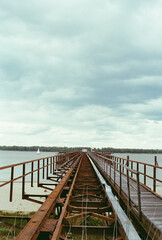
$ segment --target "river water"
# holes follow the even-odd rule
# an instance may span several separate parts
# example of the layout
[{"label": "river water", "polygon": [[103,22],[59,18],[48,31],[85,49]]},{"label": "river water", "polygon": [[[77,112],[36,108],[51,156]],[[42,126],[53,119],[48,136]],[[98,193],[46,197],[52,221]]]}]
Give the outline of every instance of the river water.
[{"label": "river water", "polygon": [[149,164],[153,164],[154,166],[154,159],[156,155],[157,157],[157,159],[159,166],[162,166],[162,154],[148,154],[142,153],[136,154],[136,153],[134,154],[130,153],[132,154],[128,153],[116,153],[113,155],[123,158],[127,158],[128,155],[129,157],[129,159],[132,160],[142,162]]},{"label": "river water", "polygon": [[0,167],[4,166],[18,163],[27,161],[36,159],[41,158],[48,156],[52,156],[56,154],[57,153],[49,152],[40,152],[38,155],[37,152],[23,151],[0,151]]}]

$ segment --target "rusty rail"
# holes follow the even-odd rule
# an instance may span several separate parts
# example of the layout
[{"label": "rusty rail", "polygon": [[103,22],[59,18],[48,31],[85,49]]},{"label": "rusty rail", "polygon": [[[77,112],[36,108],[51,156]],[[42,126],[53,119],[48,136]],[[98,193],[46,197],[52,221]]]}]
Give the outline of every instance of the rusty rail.
[{"label": "rusty rail", "polygon": [[[58,206],[56,206],[59,202],[59,197],[61,194],[68,181],[72,174],[80,159],[80,155],[76,154],[78,155],[75,154],[75,160],[72,165],[71,167],[63,177],[59,184],[56,187],[52,192],[47,199],[42,205],[40,208],[31,219],[27,225],[25,227],[20,233],[16,239],[25,239],[23,240],[37,239],[37,237],[38,237],[42,227],[44,226],[46,221],[48,221],[48,219],[51,213],[52,213],[54,217],[56,213],[56,208],[58,217],[60,216],[60,212],[62,211],[62,202],[60,202],[61,209],[59,212]],[[55,219],[51,219],[54,225],[55,225],[57,221]],[[50,231],[49,227],[45,230],[48,230],[50,235],[51,235],[51,231]]]},{"label": "rusty rail", "polygon": [[[57,186],[52,192],[46,200],[17,237],[16,239],[32,240],[37,239],[50,239],[54,240],[65,239],[69,239],[69,231],[73,235],[77,231],[78,236],[82,229],[82,238],[87,239],[86,231],[93,230],[93,236],[97,233],[102,237],[104,232],[108,236],[113,236],[115,233],[116,239],[123,239],[141,239],[126,216],[121,208],[114,204],[115,197],[111,193],[112,203],[107,196],[107,191],[103,183],[92,166],[86,154],[80,154],[76,159],[76,160]],[[92,225],[87,225],[86,221],[92,216],[99,219],[102,224]],[[116,214],[120,211],[120,219]],[[116,209],[117,213],[115,214],[114,208]],[[58,205],[60,209],[58,210]],[[124,231],[124,226],[126,227]]]}]

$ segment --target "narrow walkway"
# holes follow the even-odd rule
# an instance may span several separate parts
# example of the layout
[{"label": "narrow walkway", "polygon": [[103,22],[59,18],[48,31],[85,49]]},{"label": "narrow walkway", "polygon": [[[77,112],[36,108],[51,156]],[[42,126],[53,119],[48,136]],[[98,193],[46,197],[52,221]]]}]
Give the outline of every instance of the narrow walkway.
[{"label": "narrow walkway", "polygon": [[[140,185],[141,199],[141,205],[142,215],[143,215],[149,220],[150,224],[150,231],[152,226],[151,225],[154,225],[156,229],[159,229],[162,233],[162,199],[154,194],[152,192]],[[131,179],[130,180],[130,194],[131,200],[133,204],[134,205],[138,206],[137,184],[137,182]],[[116,169],[115,174],[115,185],[114,182],[114,170],[111,166],[111,170],[110,171],[110,166],[107,166],[107,174],[109,178],[112,183],[112,185],[118,186],[118,190],[119,189],[120,183],[120,174]],[[128,197],[127,179],[126,175],[123,175],[122,173],[122,194],[123,194]],[[158,239],[162,239],[162,234],[161,237]],[[110,175],[111,173],[111,177]]]}]

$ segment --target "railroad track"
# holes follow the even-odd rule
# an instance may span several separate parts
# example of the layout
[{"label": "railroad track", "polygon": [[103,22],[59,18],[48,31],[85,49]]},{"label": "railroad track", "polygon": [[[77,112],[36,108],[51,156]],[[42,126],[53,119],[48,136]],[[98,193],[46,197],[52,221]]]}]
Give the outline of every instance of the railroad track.
[{"label": "railroad track", "polygon": [[54,240],[59,239],[116,239],[116,240],[125,239],[136,240],[141,239],[138,235],[133,226],[121,208],[116,199],[113,195],[109,186],[108,186],[90,158],[85,154],[79,154],[76,158],[73,164],[63,177],[56,187],[25,227],[20,233],[16,239],[26,240],[35,239],[50,239]]}]

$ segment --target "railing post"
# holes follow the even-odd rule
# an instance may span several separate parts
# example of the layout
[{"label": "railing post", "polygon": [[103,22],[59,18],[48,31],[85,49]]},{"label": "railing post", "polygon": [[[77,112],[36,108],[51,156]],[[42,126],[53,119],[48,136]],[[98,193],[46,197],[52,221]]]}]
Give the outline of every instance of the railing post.
[{"label": "railing post", "polygon": [[137,166],[136,171],[139,172],[139,163],[137,161]]},{"label": "railing post", "polygon": [[42,176],[44,180],[44,169],[45,163],[45,159],[43,159],[43,166],[42,173],[43,171],[43,176]]},{"label": "railing post", "polygon": [[35,163],[31,162],[31,187],[33,187],[33,176],[34,164]]},{"label": "railing post", "polygon": [[110,180],[111,178],[111,167],[112,163],[111,161],[110,168]]},{"label": "railing post", "polygon": [[104,161],[104,172],[106,172],[106,158]]},{"label": "railing post", "polygon": [[12,202],[13,194],[13,181],[12,181],[14,177],[14,167],[12,167],[11,170],[11,177],[10,190],[10,202]]},{"label": "railing post", "polygon": [[53,175],[56,169],[56,157],[54,157],[54,164]]},{"label": "railing post", "polygon": [[[133,170],[133,162],[131,160],[131,170]],[[133,172],[131,172],[131,177],[133,177]]]},{"label": "railing post", "polygon": [[37,187],[39,187],[40,179],[40,169],[39,171],[40,165],[40,161],[38,159],[38,167],[37,180]]},{"label": "railing post", "polygon": [[122,185],[122,178],[121,165],[121,158],[120,160],[120,168],[119,166],[120,174],[120,193],[121,195]]},{"label": "railing post", "polygon": [[119,171],[119,158],[117,158],[117,168]]},{"label": "railing post", "polygon": [[129,156],[127,156],[127,172],[126,170],[127,174],[127,182],[128,196],[128,200],[129,206],[131,206],[131,202],[130,193],[130,189],[129,176],[129,169],[128,171],[129,163]]},{"label": "railing post", "polygon": [[52,174],[52,158],[50,158],[50,174]]},{"label": "railing post", "polygon": [[47,172],[46,176],[47,174],[47,180],[48,178],[48,166],[49,162],[47,157]]},{"label": "railing post", "polygon": [[115,164],[113,164],[114,166],[114,186],[115,184],[115,173],[116,169],[115,171],[116,161],[116,156],[115,159],[113,163]]},{"label": "railing post", "polygon": [[138,212],[139,218],[141,221],[141,196],[140,187],[139,176],[139,172],[137,172],[137,184],[138,198]]},{"label": "railing post", "polygon": [[56,156],[56,169],[58,169],[58,156]]},{"label": "railing post", "polygon": [[54,157],[52,157],[52,161],[53,171],[53,176],[54,174]]},{"label": "railing post", "polygon": [[144,185],[146,185],[146,163],[144,166]]},{"label": "railing post", "polygon": [[23,164],[23,171],[22,184],[22,199],[26,198],[25,197],[25,164]]},{"label": "railing post", "polygon": [[156,192],[156,170],[157,160],[157,156],[155,156],[154,161],[153,174],[153,191]]},{"label": "railing post", "polygon": [[122,171],[124,174],[124,160],[123,158],[122,165],[123,163]]}]

